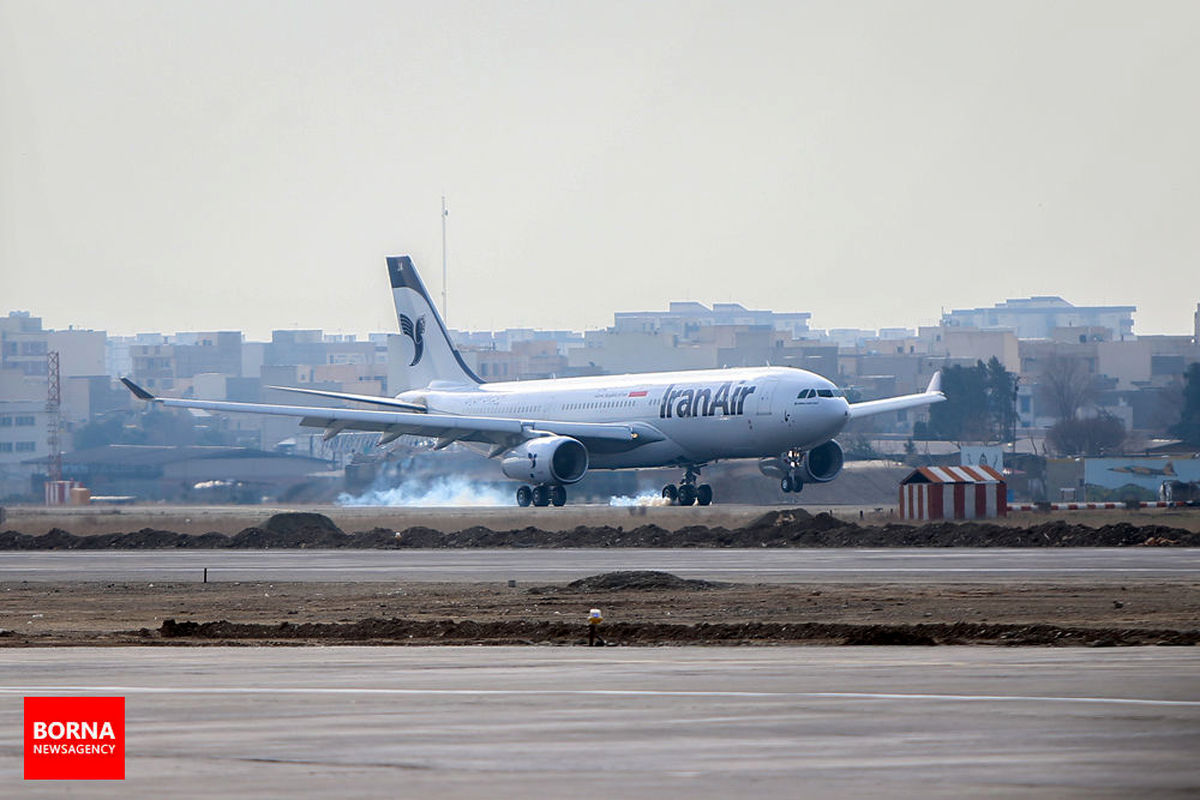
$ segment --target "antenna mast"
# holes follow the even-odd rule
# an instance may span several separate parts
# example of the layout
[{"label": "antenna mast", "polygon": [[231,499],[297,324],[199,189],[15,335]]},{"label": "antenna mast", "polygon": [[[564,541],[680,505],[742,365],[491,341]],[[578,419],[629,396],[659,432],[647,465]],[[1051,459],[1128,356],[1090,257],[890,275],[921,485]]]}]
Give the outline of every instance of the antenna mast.
[{"label": "antenna mast", "polygon": [[442,196],[441,218],[442,224],[443,283],[442,290],[442,318],[448,325],[447,294],[447,271],[446,238],[446,219],[448,215],[448,211],[446,207],[446,197]]},{"label": "antenna mast", "polygon": [[58,351],[49,351],[47,355],[47,401],[46,406],[47,418],[48,476],[50,481],[62,481],[62,463],[61,430],[62,426],[61,407],[60,355]]}]

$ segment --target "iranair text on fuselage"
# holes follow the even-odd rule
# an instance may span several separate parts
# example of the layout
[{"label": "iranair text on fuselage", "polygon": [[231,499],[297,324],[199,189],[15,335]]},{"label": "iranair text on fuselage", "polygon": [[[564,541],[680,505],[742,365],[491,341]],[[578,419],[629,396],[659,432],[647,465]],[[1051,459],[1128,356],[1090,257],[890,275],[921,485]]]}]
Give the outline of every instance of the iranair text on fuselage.
[{"label": "iranair text on fuselage", "polygon": [[663,419],[678,418],[720,416],[740,416],[744,414],[745,399],[757,388],[742,380],[737,382],[729,381],[713,385],[703,385],[669,384],[663,392],[659,406],[659,417]]}]

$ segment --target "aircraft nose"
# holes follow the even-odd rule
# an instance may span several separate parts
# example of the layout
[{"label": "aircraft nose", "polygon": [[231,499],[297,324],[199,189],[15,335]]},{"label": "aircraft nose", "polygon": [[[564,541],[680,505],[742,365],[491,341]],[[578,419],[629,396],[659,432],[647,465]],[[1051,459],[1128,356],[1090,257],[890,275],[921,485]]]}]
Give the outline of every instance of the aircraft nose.
[{"label": "aircraft nose", "polygon": [[849,419],[849,414],[847,402],[839,397],[835,399],[823,399],[819,406],[818,416],[822,429],[821,435],[826,438],[832,438],[838,434]]}]

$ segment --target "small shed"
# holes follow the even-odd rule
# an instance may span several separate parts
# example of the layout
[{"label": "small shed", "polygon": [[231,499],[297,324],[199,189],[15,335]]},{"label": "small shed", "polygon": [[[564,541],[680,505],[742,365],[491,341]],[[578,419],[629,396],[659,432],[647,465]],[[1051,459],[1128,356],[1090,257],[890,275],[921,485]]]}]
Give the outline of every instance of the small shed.
[{"label": "small shed", "polygon": [[972,519],[992,518],[1007,515],[1006,481],[1000,473],[988,466],[919,467],[901,481],[899,489],[900,518],[913,520]]}]

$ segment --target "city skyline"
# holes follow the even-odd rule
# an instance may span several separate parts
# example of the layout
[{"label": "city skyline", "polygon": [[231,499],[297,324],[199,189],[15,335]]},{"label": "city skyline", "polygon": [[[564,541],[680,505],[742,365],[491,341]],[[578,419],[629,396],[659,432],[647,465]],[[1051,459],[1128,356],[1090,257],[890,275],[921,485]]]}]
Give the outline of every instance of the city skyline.
[{"label": "city skyline", "polygon": [[438,5],[365,1],[352,4],[19,2],[0,0],[0,264],[0,298],[60,329],[71,324],[123,334],[159,330],[242,330],[260,338],[273,329],[308,327],[352,334],[395,330],[382,259],[398,252],[413,255],[434,297],[441,297],[441,196],[448,201],[449,325],[463,330],[601,328],[618,309],[663,308],[673,299],[812,312],[815,327],[881,328],[935,324],[943,310],[985,306],[1007,297],[1058,294],[1079,305],[1137,305],[1140,334],[1190,332],[1197,295],[1200,201],[1200,110],[1187,101],[1200,56],[1191,41],[1200,13],[1195,3],[1066,2],[854,4],[619,2],[591,8],[550,3]]},{"label": "city skyline", "polygon": [[[32,309],[0,309],[4,316],[25,316],[40,319],[45,330],[71,331],[100,331],[113,338],[161,335],[165,337],[222,331],[241,333],[246,341],[270,341],[275,331],[318,331],[328,337],[357,337],[359,341],[365,341],[371,336],[399,334],[398,326],[393,324],[392,329],[368,330],[327,329],[317,325],[299,324],[260,332],[256,329],[203,326],[192,328],[129,330],[85,326],[72,323],[56,326]],[[713,302],[672,300],[664,309],[613,309],[609,323],[592,328],[547,328],[530,325],[517,325],[500,328],[462,328],[447,326],[451,332],[466,336],[520,331],[559,332],[578,334],[608,330],[619,327],[621,316],[656,316],[669,314],[675,307],[699,305],[710,311],[715,307],[736,306],[748,313],[786,316],[809,315],[802,309],[751,308],[735,300]],[[822,325],[810,317],[808,332],[814,338],[831,338],[835,332],[850,331],[866,334],[875,333],[879,339],[895,338],[901,331],[914,336],[921,328],[963,324],[957,317],[965,312],[976,314],[1005,308],[1011,301],[1044,300],[1066,300],[1072,309],[1085,311],[1100,308],[1121,309],[1127,307],[1079,306],[1060,296],[1048,295],[1034,298],[1007,298],[991,305],[970,309],[948,309],[935,321],[925,324],[914,323],[866,328],[839,324]],[[1195,336],[1196,315],[1200,315],[1200,302],[1193,307],[1192,327],[1185,330],[1147,334],[1138,330],[1137,310],[1134,306],[1133,336]],[[984,330],[1017,330],[1017,326],[1001,324],[980,328]],[[753,327],[760,323],[744,323]]]}]

